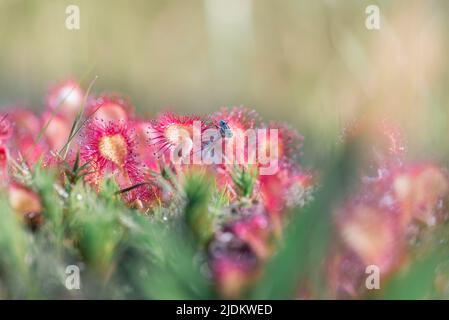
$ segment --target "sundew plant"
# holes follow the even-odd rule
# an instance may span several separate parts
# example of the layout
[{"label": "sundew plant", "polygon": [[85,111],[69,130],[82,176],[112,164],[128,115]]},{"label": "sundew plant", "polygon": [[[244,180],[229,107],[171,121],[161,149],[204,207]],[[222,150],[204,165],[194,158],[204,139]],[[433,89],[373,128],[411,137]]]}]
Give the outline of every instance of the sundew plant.
[{"label": "sundew plant", "polygon": [[182,114],[166,110],[146,118],[139,115],[129,99],[117,93],[93,93],[95,85],[85,86],[72,79],[53,85],[47,92],[44,111],[38,114],[17,104],[2,108],[0,120],[0,298],[55,299],[362,299],[448,298],[447,255],[449,182],[446,168],[429,159],[412,160],[408,153],[400,125],[385,119],[358,119],[344,128],[331,156],[319,166],[302,165],[304,137],[289,124],[261,119],[255,109],[240,107],[222,108],[210,114]]}]

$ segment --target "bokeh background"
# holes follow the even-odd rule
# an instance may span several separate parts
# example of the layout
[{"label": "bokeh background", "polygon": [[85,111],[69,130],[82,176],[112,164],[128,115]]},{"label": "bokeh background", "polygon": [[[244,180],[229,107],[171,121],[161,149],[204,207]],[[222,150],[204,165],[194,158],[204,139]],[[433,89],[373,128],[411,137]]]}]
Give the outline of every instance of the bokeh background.
[{"label": "bokeh background", "polygon": [[[256,109],[265,119],[288,121],[305,135],[304,163],[317,166],[337,143],[340,133],[348,123],[366,114],[371,118],[387,118],[399,123],[404,131],[409,157],[443,160],[448,156],[449,105],[448,70],[449,2],[444,0],[396,0],[392,1],[356,0],[178,0],[91,1],[87,0],[0,0],[0,105],[18,103],[37,109],[43,108],[44,96],[48,85],[71,76],[80,79],[85,87],[97,75],[94,91],[116,91],[128,95],[141,113],[149,116],[167,107],[185,113],[208,113],[224,106],[242,105]],[[81,29],[70,31],[65,28],[66,7],[71,4],[79,5],[81,12]],[[368,30],[365,26],[365,8],[372,4],[378,5],[381,13],[381,30]]]}]

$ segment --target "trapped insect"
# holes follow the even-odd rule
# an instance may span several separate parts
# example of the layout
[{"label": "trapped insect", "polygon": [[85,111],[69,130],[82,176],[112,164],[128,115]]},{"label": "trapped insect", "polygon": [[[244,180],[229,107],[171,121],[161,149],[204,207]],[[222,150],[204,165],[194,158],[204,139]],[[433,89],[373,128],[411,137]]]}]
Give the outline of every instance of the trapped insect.
[{"label": "trapped insect", "polygon": [[227,122],[224,120],[220,120],[219,122],[219,126],[220,134],[222,138],[231,138],[233,135],[233,133]]},{"label": "trapped insect", "polygon": [[203,155],[207,155],[214,145],[220,141],[222,140],[220,139],[232,138],[233,134],[233,133],[226,120],[220,120],[217,125],[215,124],[218,130],[219,135],[210,137],[209,140],[205,141],[201,151],[202,151]]}]

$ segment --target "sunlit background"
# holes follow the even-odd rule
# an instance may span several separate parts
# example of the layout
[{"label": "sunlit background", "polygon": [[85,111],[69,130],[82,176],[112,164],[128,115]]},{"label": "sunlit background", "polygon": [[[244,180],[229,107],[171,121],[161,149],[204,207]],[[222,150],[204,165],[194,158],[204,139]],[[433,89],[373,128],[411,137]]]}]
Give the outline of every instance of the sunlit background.
[{"label": "sunlit background", "polygon": [[[93,91],[116,91],[128,95],[141,114],[152,115],[160,110],[169,108],[185,113],[207,113],[224,106],[242,105],[256,109],[265,119],[288,121],[305,136],[305,162],[312,166],[323,159],[335,144],[341,131],[347,123],[365,114],[372,118],[386,118],[399,122],[404,130],[410,157],[442,159],[448,156],[449,108],[448,68],[449,2],[425,0],[418,1],[404,0],[387,1],[361,0],[181,0],[90,1],[86,0],[0,0],[0,105],[18,103],[37,109],[43,109],[43,98],[48,85],[71,76],[78,78],[85,87],[98,75]],[[365,26],[365,7],[377,3],[381,14],[381,30],[368,30]],[[66,7],[71,4],[79,5],[81,15],[81,29],[71,31],[65,28]]]}]

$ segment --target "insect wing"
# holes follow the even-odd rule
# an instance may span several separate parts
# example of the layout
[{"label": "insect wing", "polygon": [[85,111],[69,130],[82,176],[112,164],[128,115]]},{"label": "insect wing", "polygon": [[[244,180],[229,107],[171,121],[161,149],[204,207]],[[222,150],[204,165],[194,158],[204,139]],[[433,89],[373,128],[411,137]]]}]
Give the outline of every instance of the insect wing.
[{"label": "insect wing", "polygon": [[233,134],[231,129],[227,123],[223,120],[221,120],[220,123],[220,133],[223,138],[231,138]]}]

